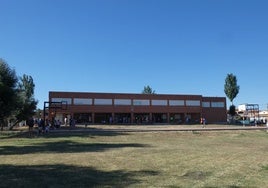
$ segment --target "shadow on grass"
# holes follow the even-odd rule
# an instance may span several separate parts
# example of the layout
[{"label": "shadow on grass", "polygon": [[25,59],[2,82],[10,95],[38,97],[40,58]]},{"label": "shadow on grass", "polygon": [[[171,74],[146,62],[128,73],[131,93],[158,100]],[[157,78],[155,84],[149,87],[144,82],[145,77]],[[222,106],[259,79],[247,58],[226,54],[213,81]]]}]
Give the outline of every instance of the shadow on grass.
[{"label": "shadow on grass", "polygon": [[46,133],[38,134],[38,130],[36,128],[30,135],[29,131],[16,131],[18,132],[12,131],[8,131],[0,132],[0,139],[22,138],[36,138],[40,137],[45,138],[55,138],[59,137],[66,138],[75,136],[84,137],[106,136],[114,136],[129,135],[128,133],[120,131],[109,130],[93,128],[89,128],[85,129],[66,129],[52,130],[48,133]]},{"label": "shadow on grass", "polygon": [[1,181],[1,187],[50,187],[55,187],[59,188],[64,187],[64,188],[69,187],[127,187],[131,185],[137,184],[142,181],[138,179],[147,176],[153,176],[158,174],[158,172],[152,171],[123,171],[119,170],[113,171],[103,171],[90,167],[80,167],[68,165],[57,164],[55,165],[42,165],[26,166],[4,165],[0,165],[0,179],[5,181]]},{"label": "shadow on grass", "polygon": [[52,131],[48,134],[42,134],[38,136],[48,138],[54,138],[61,137],[66,138],[76,136],[83,137],[87,137],[104,136],[115,136],[130,135],[127,133],[115,131],[109,131],[98,129],[94,129],[92,130],[83,130],[77,131],[73,130],[61,132],[56,132]]},{"label": "shadow on grass", "polygon": [[82,143],[70,141],[64,140],[66,141],[51,142],[43,143],[39,143],[34,145],[28,146],[0,146],[0,156],[3,155],[14,155],[23,154],[44,153],[70,153],[89,152],[98,152],[107,150],[112,149],[116,149],[128,147],[148,147],[148,145],[131,143],[126,144],[100,143]]}]

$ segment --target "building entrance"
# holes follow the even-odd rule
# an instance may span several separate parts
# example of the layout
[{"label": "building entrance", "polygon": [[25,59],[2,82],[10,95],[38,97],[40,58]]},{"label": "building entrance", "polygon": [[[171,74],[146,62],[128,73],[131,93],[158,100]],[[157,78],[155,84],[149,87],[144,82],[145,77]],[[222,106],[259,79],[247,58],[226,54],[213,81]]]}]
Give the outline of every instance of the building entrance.
[{"label": "building entrance", "polygon": [[153,113],[152,117],[153,119],[153,123],[167,123],[168,122],[167,119],[167,114],[165,113]]},{"label": "building entrance", "polygon": [[146,124],[150,123],[150,118],[149,113],[138,113],[134,114],[134,123],[139,124]]},{"label": "building entrance", "polygon": [[112,115],[111,113],[95,113],[94,122],[98,124],[108,124],[110,119],[111,119]]},{"label": "building entrance", "polygon": [[182,124],[183,123],[183,119],[184,115],[183,113],[171,113],[170,116],[170,123],[173,124]]},{"label": "building entrance", "polygon": [[74,113],[74,118],[78,124],[85,123],[91,123],[91,119],[92,117],[91,113]]},{"label": "building entrance", "polygon": [[117,124],[127,124],[131,123],[131,114],[129,113],[115,113],[114,118],[114,123]]}]

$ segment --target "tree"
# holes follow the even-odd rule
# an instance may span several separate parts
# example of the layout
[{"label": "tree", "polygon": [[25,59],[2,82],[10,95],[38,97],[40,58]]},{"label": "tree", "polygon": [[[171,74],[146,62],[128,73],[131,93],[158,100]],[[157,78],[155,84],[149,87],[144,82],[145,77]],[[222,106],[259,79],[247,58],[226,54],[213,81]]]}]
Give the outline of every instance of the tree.
[{"label": "tree", "polygon": [[142,94],[156,94],[154,89],[153,91],[152,88],[148,85],[146,86],[144,86],[144,88],[142,92]]},{"label": "tree", "polygon": [[38,108],[38,109],[35,110],[35,118],[36,116],[39,120],[42,116],[42,112],[44,112],[42,110]]},{"label": "tree", "polygon": [[34,98],[34,93],[35,85],[32,77],[24,74],[22,78],[21,76],[18,85],[18,93],[19,99],[17,105],[17,109],[15,113],[16,120],[15,123],[9,128],[11,129],[19,122],[23,120],[26,120],[35,114],[36,107],[38,102]]},{"label": "tree", "polygon": [[4,123],[7,117],[11,115],[11,113],[15,110],[16,106],[17,98],[17,89],[16,89],[18,78],[17,78],[15,70],[10,68],[8,64],[2,59],[0,59],[0,120],[1,130],[3,130]]},{"label": "tree", "polygon": [[224,91],[227,97],[228,97],[232,104],[233,106],[233,101],[235,97],[236,97],[239,92],[240,87],[237,85],[237,81],[236,76],[231,73],[232,74],[227,74],[227,76],[225,80]]},{"label": "tree", "polygon": [[236,114],[236,109],[235,105],[231,105],[229,108],[229,113],[232,117],[233,116]]}]

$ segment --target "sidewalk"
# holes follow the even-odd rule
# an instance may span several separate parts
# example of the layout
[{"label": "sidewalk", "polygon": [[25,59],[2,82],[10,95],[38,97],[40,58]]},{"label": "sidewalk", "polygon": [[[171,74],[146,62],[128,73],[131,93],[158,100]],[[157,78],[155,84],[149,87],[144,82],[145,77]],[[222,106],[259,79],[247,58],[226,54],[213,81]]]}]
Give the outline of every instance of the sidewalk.
[{"label": "sidewalk", "polygon": [[68,127],[64,127],[60,129],[52,130],[49,132],[89,132],[87,131],[94,132],[146,132],[151,132],[172,131],[222,131],[243,130],[267,130],[267,126],[248,126],[242,127],[244,126],[224,125],[219,125],[213,124],[211,125],[206,125],[203,129],[202,125],[89,125],[86,127],[82,125],[79,125],[72,129]]}]

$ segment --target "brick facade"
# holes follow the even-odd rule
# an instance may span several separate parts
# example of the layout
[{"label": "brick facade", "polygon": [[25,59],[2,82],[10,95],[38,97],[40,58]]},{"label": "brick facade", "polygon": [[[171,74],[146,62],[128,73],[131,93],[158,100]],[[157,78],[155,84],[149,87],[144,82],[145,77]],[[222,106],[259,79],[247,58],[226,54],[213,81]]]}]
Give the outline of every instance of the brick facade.
[{"label": "brick facade", "polygon": [[205,117],[208,123],[225,123],[227,118],[226,111],[226,97],[204,97],[201,95],[180,95],[158,94],[135,94],[113,93],[101,93],[79,92],[59,92],[51,91],[49,94],[49,102],[59,102],[64,101],[68,104],[66,109],[57,109],[49,108],[48,115],[49,118],[54,117],[62,121],[66,117],[76,119],[78,123],[113,123],[117,124],[124,123],[142,123],[140,124],[149,123],[172,123],[176,124],[183,123],[198,123],[201,117]]}]

